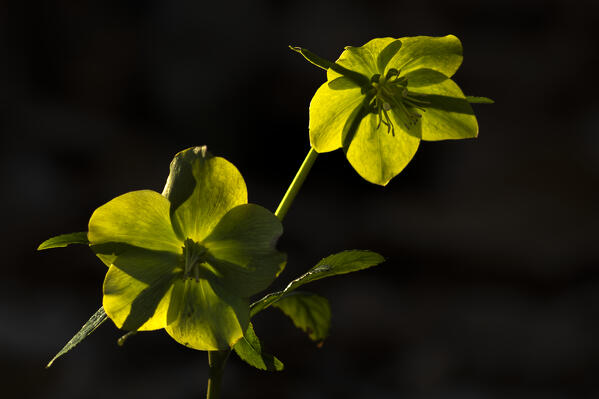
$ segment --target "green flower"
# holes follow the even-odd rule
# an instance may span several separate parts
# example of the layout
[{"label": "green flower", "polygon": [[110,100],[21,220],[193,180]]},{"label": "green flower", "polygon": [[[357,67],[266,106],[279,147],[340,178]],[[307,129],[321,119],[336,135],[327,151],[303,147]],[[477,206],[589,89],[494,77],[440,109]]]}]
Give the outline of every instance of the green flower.
[{"label": "green flower", "polygon": [[[444,37],[408,37],[399,39],[387,38],[373,39],[361,47],[347,47],[335,64],[327,61],[304,49],[293,47],[311,62],[327,70],[327,81],[317,90],[310,104],[310,143],[319,154],[343,148],[350,163],[363,178],[373,183],[384,185],[403,170],[417,151],[420,140],[434,141],[477,137],[478,125],[467,97],[450,78],[462,63],[462,46],[457,37],[451,35]],[[488,102],[480,97],[477,102]]]},{"label": "green flower", "polygon": [[118,327],[128,330],[154,330],[164,328],[175,340],[184,345],[198,350],[221,350],[230,348],[242,337],[249,324],[249,297],[265,289],[285,266],[285,255],[274,248],[282,229],[281,222],[271,213],[262,207],[247,203],[247,192],[245,182],[236,167],[222,158],[210,156],[202,146],[179,152],[171,164],[171,172],[162,195],[150,190],[135,191],[119,196],[95,210],[89,222],[88,238],[92,249],[109,267],[103,286],[103,305],[106,313]]}]

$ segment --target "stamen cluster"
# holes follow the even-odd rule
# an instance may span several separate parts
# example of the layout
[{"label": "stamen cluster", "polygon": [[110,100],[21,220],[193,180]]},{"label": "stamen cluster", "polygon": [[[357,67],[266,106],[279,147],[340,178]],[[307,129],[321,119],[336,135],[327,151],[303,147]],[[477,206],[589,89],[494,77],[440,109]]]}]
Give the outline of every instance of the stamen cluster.
[{"label": "stamen cluster", "polygon": [[377,125],[377,130],[382,122],[387,127],[389,132],[394,136],[394,126],[388,113],[393,110],[395,115],[403,124],[407,130],[417,124],[422,116],[415,109],[425,112],[424,106],[428,105],[428,102],[416,98],[407,90],[408,81],[406,77],[400,77],[397,69],[391,68],[384,77],[379,74],[372,75],[371,79],[372,86],[376,91],[369,105],[371,113],[378,115],[379,121]]},{"label": "stamen cluster", "polygon": [[183,251],[184,261],[184,278],[193,278],[198,282],[200,278],[201,269],[201,265],[206,261],[206,257],[208,253],[207,249],[197,243],[191,239],[187,238],[184,243]]}]

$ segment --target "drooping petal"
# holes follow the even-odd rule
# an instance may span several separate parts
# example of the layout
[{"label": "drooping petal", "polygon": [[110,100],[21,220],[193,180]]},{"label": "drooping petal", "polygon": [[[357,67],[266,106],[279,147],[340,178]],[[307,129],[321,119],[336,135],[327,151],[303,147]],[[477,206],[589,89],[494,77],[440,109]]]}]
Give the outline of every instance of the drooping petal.
[{"label": "drooping petal", "polygon": [[153,330],[163,328],[167,325],[167,314],[170,302],[172,287],[175,279],[182,278],[182,269],[178,266],[181,260],[179,256],[169,252],[151,251],[134,247],[130,247],[117,256],[105,277],[103,288],[103,305],[107,314],[119,328],[127,330]]},{"label": "drooping petal", "polygon": [[191,279],[177,280],[173,288],[172,301],[168,314],[168,324],[165,331],[178,342],[193,349],[210,351],[230,349],[242,336],[249,324],[249,305],[247,300],[232,294],[217,283],[202,279],[198,281]]},{"label": "drooping petal", "polygon": [[156,192],[148,190],[130,192],[115,198],[95,210],[90,219],[89,224],[88,238],[92,246],[101,244],[118,242],[153,250],[181,253],[182,242],[176,236],[171,223],[169,214],[170,204],[168,200]]},{"label": "drooping petal", "polygon": [[174,211],[172,218],[175,229],[183,239],[189,238],[197,242],[202,241],[212,230],[226,212],[238,205],[247,203],[247,189],[242,176],[235,166],[223,158],[206,155],[194,157],[191,169],[194,182],[193,191],[190,190],[185,199]]},{"label": "drooping petal", "polygon": [[388,63],[388,67],[393,67],[402,71],[401,76],[416,69],[432,69],[450,77],[457,71],[462,62],[462,45],[458,38],[452,35],[442,37],[437,37],[421,36],[400,38],[402,46],[394,58]]},{"label": "drooping petal", "polygon": [[[317,152],[322,153],[336,150],[342,146],[342,134],[343,128],[347,120],[352,113],[360,104],[363,98],[360,88],[354,85],[343,76],[331,82],[325,82],[316,92],[310,103],[309,114],[309,126],[310,144]],[[343,85],[348,85],[346,89],[342,90],[338,90],[335,88]]]},{"label": "drooping petal", "polygon": [[225,215],[211,233],[202,243],[208,250],[212,257],[208,261],[220,277],[221,284],[241,296],[248,297],[267,288],[285,265],[286,255],[276,250],[275,245],[283,230],[281,223],[271,212],[257,205],[251,204],[245,204],[232,209]]},{"label": "drooping petal", "polygon": [[[408,88],[411,93],[420,93],[422,96],[418,98],[430,103],[425,108],[426,112],[419,112],[422,116],[420,124],[420,130],[408,132],[423,140],[432,141],[454,139],[475,138],[478,134],[478,126],[477,121],[471,106],[457,84],[450,79],[446,79],[440,82],[420,87],[411,87],[409,82]],[[435,78],[431,76],[431,81]]]},{"label": "drooping petal", "polygon": [[362,119],[353,138],[344,149],[348,160],[357,172],[366,180],[373,183],[385,186],[391,179],[402,171],[416,153],[420,140],[407,134],[401,129],[399,121],[393,120],[394,126],[394,134],[388,131],[388,127],[380,123],[377,115],[370,113]]}]

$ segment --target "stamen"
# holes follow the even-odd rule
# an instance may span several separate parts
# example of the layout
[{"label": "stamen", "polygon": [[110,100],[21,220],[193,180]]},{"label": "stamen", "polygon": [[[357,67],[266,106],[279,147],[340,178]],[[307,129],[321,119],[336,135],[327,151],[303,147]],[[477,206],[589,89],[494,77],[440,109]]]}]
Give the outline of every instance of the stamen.
[{"label": "stamen", "polygon": [[391,132],[392,136],[396,136],[394,134],[394,127],[386,110],[383,107],[383,113],[386,119],[388,130],[387,134],[388,133]]},{"label": "stamen", "polygon": [[389,69],[386,75],[386,79],[388,80],[393,77],[396,77],[396,80],[399,73],[398,69],[392,68],[390,69]]}]

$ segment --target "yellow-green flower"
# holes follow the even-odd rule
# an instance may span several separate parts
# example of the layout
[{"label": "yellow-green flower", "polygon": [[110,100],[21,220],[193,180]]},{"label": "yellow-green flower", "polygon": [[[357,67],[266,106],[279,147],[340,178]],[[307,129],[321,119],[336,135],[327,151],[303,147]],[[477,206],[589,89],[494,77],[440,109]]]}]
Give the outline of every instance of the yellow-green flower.
[{"label": "yellow-green flower", "polygon": [[462,46],[457,37],[451,35],[443,37],[376,38],[361,47],[346,47],[338,60],[334,63],[326,61],[304,49],[293,48],[315,64],[327,69],[327,81],[317,90],[310,104],[310,143],[319,154],[343,148],[350,163],[361,176],[372,183],[385,185],[405,168],[416,152],[421,140],[432,141],[450,139],[472,138],[477,136],[478,126],[468,99],[450,78],[462,63]]},{"label": "yellow-green flower", "polygon": [[154,330],[163,328],[178,342],[192,348],[202,350],[221,350],[230,348],[242,337],[249,324],[249,297],[265,289],[285,266],[285,255],[275,249],[275,245],[282,232],[281,223],[271,212],[257,205],[247,203],[247,192],[245,182],[236,167],[222,158],[209,156],[203,146],[179,152],[171,164],[171,172],[163,193],[146,190],[130,192],[114,199],[95,210],[89,222],[88,240],[93,250],[109,267],[103,286],[103,305],[106,313],[118,327],[128,330]]}]

